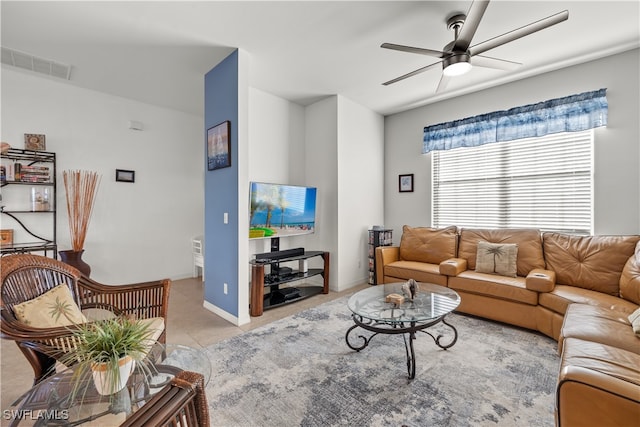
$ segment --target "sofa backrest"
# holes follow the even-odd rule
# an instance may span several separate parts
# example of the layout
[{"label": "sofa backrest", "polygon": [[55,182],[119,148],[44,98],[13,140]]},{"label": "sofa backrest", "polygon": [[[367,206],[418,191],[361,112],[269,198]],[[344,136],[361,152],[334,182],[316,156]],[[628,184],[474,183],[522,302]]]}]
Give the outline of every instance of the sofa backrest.
[{"label": "sofa backrest", "polygon": [[517,275],[525,277],[532,270],[536,268],[544,268],[545,264],[543,256],[542,243],[540,230],[534,229],[476,229],[462,228],[460,231],[458,254],[458,258],[463,258],[467,260],[467,268],[474,271],[476,267],[477,250],[478,242],[482,241],[493,243],[509,244],[514,243],[518,245],[517,256]]},{"label": "sofa backrest", "polygon": [[400,259],[407,261],[414,261],[437,264],[445,260],[456,256],[457,242],[457,226],[452,226],[440,229],[425,227],[411,227],[404,224],[400,245]]},{"label": "sofa backrest", "polygon": [[559,233],[545,232],[543,236],[543,244],[546,263],[546,268],[555,272],[557,284],[574,286],[596,291],[615,296],[619,296],[619,281],[625,264],[634,252],[635,244],[640,240],[640,236],[609,236],[605,235],[591,236],[578,236]]}]

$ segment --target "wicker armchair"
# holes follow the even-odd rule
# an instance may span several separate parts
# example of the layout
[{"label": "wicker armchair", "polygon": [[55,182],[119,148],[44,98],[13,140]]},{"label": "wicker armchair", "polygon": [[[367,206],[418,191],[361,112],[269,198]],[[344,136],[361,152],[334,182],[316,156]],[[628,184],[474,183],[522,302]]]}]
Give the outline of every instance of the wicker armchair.
[{"label": "wicker armchair", "polygon": [[204,385],[204,378],[202,374],[188,371],[181,371],[172,379],[171,384],[166,386],[121,425],[123,427],[153,426],[160,427],[210,427],[210,421],[208,407]]},{"label": "wicker armchair", "polygon": [[166,343],[166,323],[170,283],[168,279],[143,283],[114,286],[101,284],[84,276],[75,268],[52,258],[29,254],[17,254],[0,257],[0,292],[1,338],[14,340],[34,370],[34,385],[51,373],[57,359],[73,348],[72,327],[39,328],[31,327],[17,320],[14,314],[13,307],[18,304],[35,298],[61,284],[67,284],[76,303],[81,310],[96,308],[106,309],[118,315],[129,315],[139,319],[158,317],[165,319],[165,329],[157,340],[162,343]]}]

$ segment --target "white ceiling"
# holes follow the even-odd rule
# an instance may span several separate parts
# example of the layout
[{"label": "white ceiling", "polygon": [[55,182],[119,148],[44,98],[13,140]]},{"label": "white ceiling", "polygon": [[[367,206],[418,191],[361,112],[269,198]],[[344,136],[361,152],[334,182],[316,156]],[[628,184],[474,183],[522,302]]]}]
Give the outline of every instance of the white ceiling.
[{"label": "white ceiling", "polygon": [[440,50],[455,37],[446,26],[446,19],[454,13],[467,13],[471,1],[283,1],[107,2],[1,1],[1,46],[71,65],[71,84],[148,103],[203,115],[204,75],[237,47],[245,50],[250,56],[250,86],[305,105],[329,95],[338,94],[385,115],[525,77],[631,49],[640,46],[640,1],[494,1],[490,3],[473,40],[472,45],[566,9],[570,13],[567,21],[489,51],[485,55],[523,63],[519,69],[508,72],[475,67],[469,73],[454,79],[444,93],[435,94],[441,71],[437,68],[389,86],[381,83],[438,60],[431,57],[382,49],[380,43],[389,42]]}]

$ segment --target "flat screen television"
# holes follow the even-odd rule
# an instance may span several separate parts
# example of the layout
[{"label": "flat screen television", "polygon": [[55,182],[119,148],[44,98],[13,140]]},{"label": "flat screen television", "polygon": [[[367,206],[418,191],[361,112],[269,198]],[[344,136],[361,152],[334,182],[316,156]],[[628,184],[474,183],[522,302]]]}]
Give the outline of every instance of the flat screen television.
[{"label": "flat screen television", "polygon": [[250,208],[249,239],[275,238],[315,233],[316,201],[316,187],[311,187],[255,182],[250,182]]}]

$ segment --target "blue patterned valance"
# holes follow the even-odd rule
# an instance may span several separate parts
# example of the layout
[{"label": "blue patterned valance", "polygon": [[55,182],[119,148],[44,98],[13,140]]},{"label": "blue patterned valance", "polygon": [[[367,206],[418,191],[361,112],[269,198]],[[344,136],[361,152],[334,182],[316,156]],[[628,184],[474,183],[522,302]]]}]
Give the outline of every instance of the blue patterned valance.
[{"label": "blue patterned valance", "polygon": [[607,125],[608,104],[606,97],[606,89],[599,90],[546,101],[538,103],[490,113],[426,127],[424,128],[423,145],[423,154],[436,150],[445,150],[462,147],[478,146],[488,143],[542,136],[554,133],[579,131]]}]

